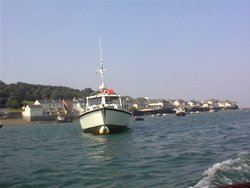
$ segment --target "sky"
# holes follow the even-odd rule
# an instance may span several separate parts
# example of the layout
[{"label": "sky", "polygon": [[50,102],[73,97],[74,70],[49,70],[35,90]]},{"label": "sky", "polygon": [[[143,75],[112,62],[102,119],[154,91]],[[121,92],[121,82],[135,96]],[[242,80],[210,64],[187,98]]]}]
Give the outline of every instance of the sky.
[{"label": "sky", "polygon": [[106,85],[118,93],[136,98],[138,97],[161,98],[165,99],[204,100],[212,98],[222,100],[227,99],[238,102],[240,107],[250,107],[250,0],[125,0],[10,0],[0,0],[0,57],[0,80],[8,84],[19,82],[48,85],[65,86],[77,89],[91,88],[96,90],[100,84],[100,76],[95,72],[99,67],[100,60],[99,37],[102,41],[103,57],[106,70],[104,77]]}]

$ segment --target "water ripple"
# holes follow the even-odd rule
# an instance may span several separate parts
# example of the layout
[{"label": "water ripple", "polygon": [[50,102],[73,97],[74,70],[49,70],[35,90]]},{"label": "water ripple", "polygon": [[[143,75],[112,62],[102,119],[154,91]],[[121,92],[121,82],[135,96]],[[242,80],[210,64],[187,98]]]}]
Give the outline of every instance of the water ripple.
[{"label": "water ripple", "polygon": [[243,181],[250,181],[250,158],[249,154],[250,148],[249,140],[250,134],[250,114],[242,111],[229,111],[214,113],[201,113],[197,115],[188,115],[182,118],[172,115],[161,117],[147,117],[141,122],[131,121],[131,129],[121,134],[99,136],[83,133],[78,122],[70,124],[60,124],[20,126],[6,126],[0,130],[0,169],[1,173],[0,180],[0,187],[92,187],[173,187],[177,188],[188,187],[211,187],[228,183],[233,183]]}]

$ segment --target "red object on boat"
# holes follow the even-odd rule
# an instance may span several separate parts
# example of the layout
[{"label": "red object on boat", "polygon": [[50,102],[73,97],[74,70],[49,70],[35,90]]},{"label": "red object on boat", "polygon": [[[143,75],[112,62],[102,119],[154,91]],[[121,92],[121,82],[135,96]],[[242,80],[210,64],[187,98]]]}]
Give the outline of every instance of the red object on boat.
[{"label": "red object on boat", "polygon": [[113,90],[112,89],[108,89],[108,94],[111,95],[113,94]]}]

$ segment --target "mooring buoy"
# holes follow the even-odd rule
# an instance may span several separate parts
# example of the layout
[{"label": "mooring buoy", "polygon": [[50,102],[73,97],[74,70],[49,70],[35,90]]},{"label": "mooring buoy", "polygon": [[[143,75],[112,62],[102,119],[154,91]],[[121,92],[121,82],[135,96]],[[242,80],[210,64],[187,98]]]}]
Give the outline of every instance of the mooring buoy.
[{"label": "mooring buoy", "polygon": [[110,132],[108,127],[106,126],[102,126],[101,128],[100,126],[99,133],[99,134],[106,135],[110,133],[108,132]]}]

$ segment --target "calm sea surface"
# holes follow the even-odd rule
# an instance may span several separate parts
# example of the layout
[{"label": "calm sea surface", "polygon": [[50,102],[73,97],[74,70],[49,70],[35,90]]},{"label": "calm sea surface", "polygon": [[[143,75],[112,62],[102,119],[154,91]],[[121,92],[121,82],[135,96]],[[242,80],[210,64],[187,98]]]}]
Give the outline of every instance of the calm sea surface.
[{"label": "calm sea surface", "polygon": [[173,115],[158,117],[145,117],[144,121],[131,121],[130,130],[119,134],[99,136],[90,134],[82,133],[79,122],[64,124],[41,124],[14,126],[6,126],[0,129],[0,187],[94,187],[155,187],[184,188],[215,187],[220,185],[250,181],[250,111],[224,111],[213,113],[190,114],[185,117],[177,117]]}]

